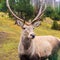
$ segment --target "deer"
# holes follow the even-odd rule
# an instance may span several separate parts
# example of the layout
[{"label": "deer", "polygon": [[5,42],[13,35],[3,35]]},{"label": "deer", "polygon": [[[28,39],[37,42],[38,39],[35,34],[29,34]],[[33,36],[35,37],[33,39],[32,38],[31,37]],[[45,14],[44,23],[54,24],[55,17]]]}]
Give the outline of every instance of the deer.
[{"label": "deer", "polygon": [[[6,3],[9,10],[13,16],[17,19],[16,23],[19,27],[20,25],[22,29],[22,32],[20,40],[18,47],[18,53],[20,60],[53,60],[50,58],[54,58],[51,56],[55,56],[53,55],[56,54],[58,51],[60,47],[60,39],[56,37],[52,36],[36,36],[34,32],[34,28],[38,27],[38,25],[39,27],[41,22],[40,21],[41,17],[46,9],[45,4],[44,6],[44,2],[43,4],[41,0],[40,0],[41,4],[39,11],[36,17],[30,22],[28,22],[20,18],[14,13],[10,7],[9,2],[9,0],[6,0]],[[39,33],[40,33],[40,32],[39,31]]]}]

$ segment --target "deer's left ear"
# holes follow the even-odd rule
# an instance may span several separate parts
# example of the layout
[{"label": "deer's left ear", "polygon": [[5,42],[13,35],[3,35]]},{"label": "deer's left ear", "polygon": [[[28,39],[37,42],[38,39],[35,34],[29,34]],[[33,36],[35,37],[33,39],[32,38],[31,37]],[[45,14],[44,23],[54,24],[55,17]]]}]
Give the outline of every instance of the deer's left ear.
[{"label": "deer's left ear", "polygon": [[37,26],[41,25],[41,21],[37,21],[33,23],[34,28],[35,27],[39,27]]},{"label": "deer's left ear", "polygon": [[15,24],[17,24],[19,26],[23,27],[24,23],[19,20],[16,20]]}]

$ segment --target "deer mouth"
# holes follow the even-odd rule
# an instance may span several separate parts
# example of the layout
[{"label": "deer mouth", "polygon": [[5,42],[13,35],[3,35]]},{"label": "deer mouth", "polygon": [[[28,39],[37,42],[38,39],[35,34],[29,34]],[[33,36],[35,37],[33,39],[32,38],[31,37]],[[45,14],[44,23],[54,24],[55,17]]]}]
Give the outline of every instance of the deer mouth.
[{"label": "deer mouth", "polygon": [[28,36],[28,38],[33,39],[35,38],[35,35],[31,34],[32,35]]}]

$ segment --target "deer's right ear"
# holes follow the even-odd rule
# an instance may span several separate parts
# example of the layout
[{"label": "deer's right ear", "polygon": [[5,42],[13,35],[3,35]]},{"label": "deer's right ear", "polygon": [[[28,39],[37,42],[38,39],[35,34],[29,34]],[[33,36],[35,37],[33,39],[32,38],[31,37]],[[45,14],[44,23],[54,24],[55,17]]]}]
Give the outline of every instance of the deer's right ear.
[{"label": "deer's right ear", "polygon": [[19,26],[23,27],[24,25],[24,23],[19,20],[16,20],[15,24],[17,24]]},{"label": "deer's right ear", "polygon": [[35,27],[39,27],[37,26],[41,25],[41,21],[37,21],[33,23],[34,28]]}]

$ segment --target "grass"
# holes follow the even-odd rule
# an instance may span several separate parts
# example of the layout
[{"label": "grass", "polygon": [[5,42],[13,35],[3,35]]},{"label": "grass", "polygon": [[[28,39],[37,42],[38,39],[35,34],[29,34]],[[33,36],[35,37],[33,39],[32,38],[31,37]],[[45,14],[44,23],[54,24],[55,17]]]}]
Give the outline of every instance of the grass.
[{"label": "grass", "polygon": [[[0,12],[0,60],[19,60],[18,55],[18,45],[21,33],[21,28],[19,26],[15,25],[14,24],[15,21],[13,19],[9,18],[8,13],[6,13]],[[36,28],[35,28],[34,32],[35,30],[36,35],[52,35],[60,38],[60,31],[52,30],[51,28],[51,24],[53,24],[49,22],[52,21],[48,18],[47,19],[48,22],[44,21],[42,22],[41,26],[40,26]],[[59,53],[58,60],[60,60],[60,57],[59,59],[60,55]],[[50,21],[48,21],[48,20],[49,20]],[[60,51],[59,52],[60,54]]]}]

